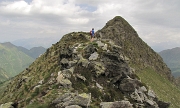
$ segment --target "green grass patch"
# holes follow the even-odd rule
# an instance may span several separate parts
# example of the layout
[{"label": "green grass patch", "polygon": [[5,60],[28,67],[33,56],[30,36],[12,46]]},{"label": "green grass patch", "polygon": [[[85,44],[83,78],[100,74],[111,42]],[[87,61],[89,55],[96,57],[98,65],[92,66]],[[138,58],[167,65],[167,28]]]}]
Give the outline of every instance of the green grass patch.
[{"label": "green grass patch", "polygon": [[39,88],[34,89],[36,90],[31,94],[32,99],[33,98],[39,94],[40,93]]},{"label": "green grass patch", "polygon": [[34,103],[29,105],[25,108],[49,108],[49,105],[48,104],[44,104]]}]

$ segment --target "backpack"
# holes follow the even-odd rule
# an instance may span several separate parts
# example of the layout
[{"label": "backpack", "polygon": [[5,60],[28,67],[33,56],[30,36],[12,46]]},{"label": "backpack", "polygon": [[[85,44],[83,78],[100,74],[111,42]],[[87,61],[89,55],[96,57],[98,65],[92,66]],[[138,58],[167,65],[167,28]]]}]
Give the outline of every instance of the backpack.
[{"label": "backpack", "polygon": [[92,35],[92,31],[90,31],[90,35]]}]

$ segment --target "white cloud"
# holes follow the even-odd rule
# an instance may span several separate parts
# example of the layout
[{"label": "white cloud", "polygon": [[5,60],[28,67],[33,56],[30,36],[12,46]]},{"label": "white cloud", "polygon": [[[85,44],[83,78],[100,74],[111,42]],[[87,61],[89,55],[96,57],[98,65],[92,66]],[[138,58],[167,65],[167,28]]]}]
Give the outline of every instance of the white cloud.
[{"label": "white cloud", "polygon": [[28,14],[30,12],[31,6],[29,5],[24,1],[15,1],[13,2],[2,2],[0,5],[0,11],[1,13],[10,14]]},{"label": "white cloud", "polygon": [[68,23],[75,24],[87,24],[89,20],[88,18],[75,18],[77,19],[73,18],[67,18]]},{"label": "white cloud", "polygon": [[55,37],[59,38],[66,33],[76,31],[89,31],[93,26],[97,30],[102,28],[108,20],[112,19],[115,16],[119,15],[125,18],[135,29],[138,33],[141,38],[150,45],[154,47],[159,44],[169,42],[173,43],[177,43],[180,38],[180,11],[180,0],[153,0],[149,1],[139,0],[81,0],[28,0],[28,2],[23,0],[2,0],[0,3],[0,38],[1,42],[6,41],[10,41],[19,39],[23,38],[50,37]]},{"label": "white cloud", "polygon": [[52,34],[56,33],[56,31],[51,29],[46,29],[48,30],[43,30],[38,33],[43,34],[49,33]]},{"label": "white cloud", "polygon": [[10,20],[7,20],[3,22],[0,22],[0,25],[5,26],[11,25],[10,24]]}]

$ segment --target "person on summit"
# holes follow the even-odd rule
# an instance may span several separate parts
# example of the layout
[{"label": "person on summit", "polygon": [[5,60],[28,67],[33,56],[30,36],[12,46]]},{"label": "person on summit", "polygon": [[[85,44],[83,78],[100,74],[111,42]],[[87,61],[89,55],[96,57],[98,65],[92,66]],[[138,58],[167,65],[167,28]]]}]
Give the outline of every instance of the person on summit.
[{"label": "person on summit", "polygon": [[91,43],[94,39],[95,33],[94,31],[94,28],[92,28],[92,30],[90,31],[91,39]]}]

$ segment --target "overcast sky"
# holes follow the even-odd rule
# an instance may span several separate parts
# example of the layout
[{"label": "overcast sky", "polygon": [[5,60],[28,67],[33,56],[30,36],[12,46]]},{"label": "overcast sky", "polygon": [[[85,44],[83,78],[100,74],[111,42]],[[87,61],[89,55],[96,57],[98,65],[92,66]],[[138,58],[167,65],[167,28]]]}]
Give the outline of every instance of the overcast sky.
[{"label": "overcast sky", "polygon": [[13,41],[20,39],[39,38],[55,39],[58,41],[64,34],[75,31],[90,31],[91,28],[94,27],[96,31],[100,29],[104,26],[106,22],[116,16],[121,16],[129,22],[137,32],[142,39],[150,46],[155,50],[158,51],[165,49],[176,47],[180,47],[180,0],[118,0],[0,0],[0,42]]}]

